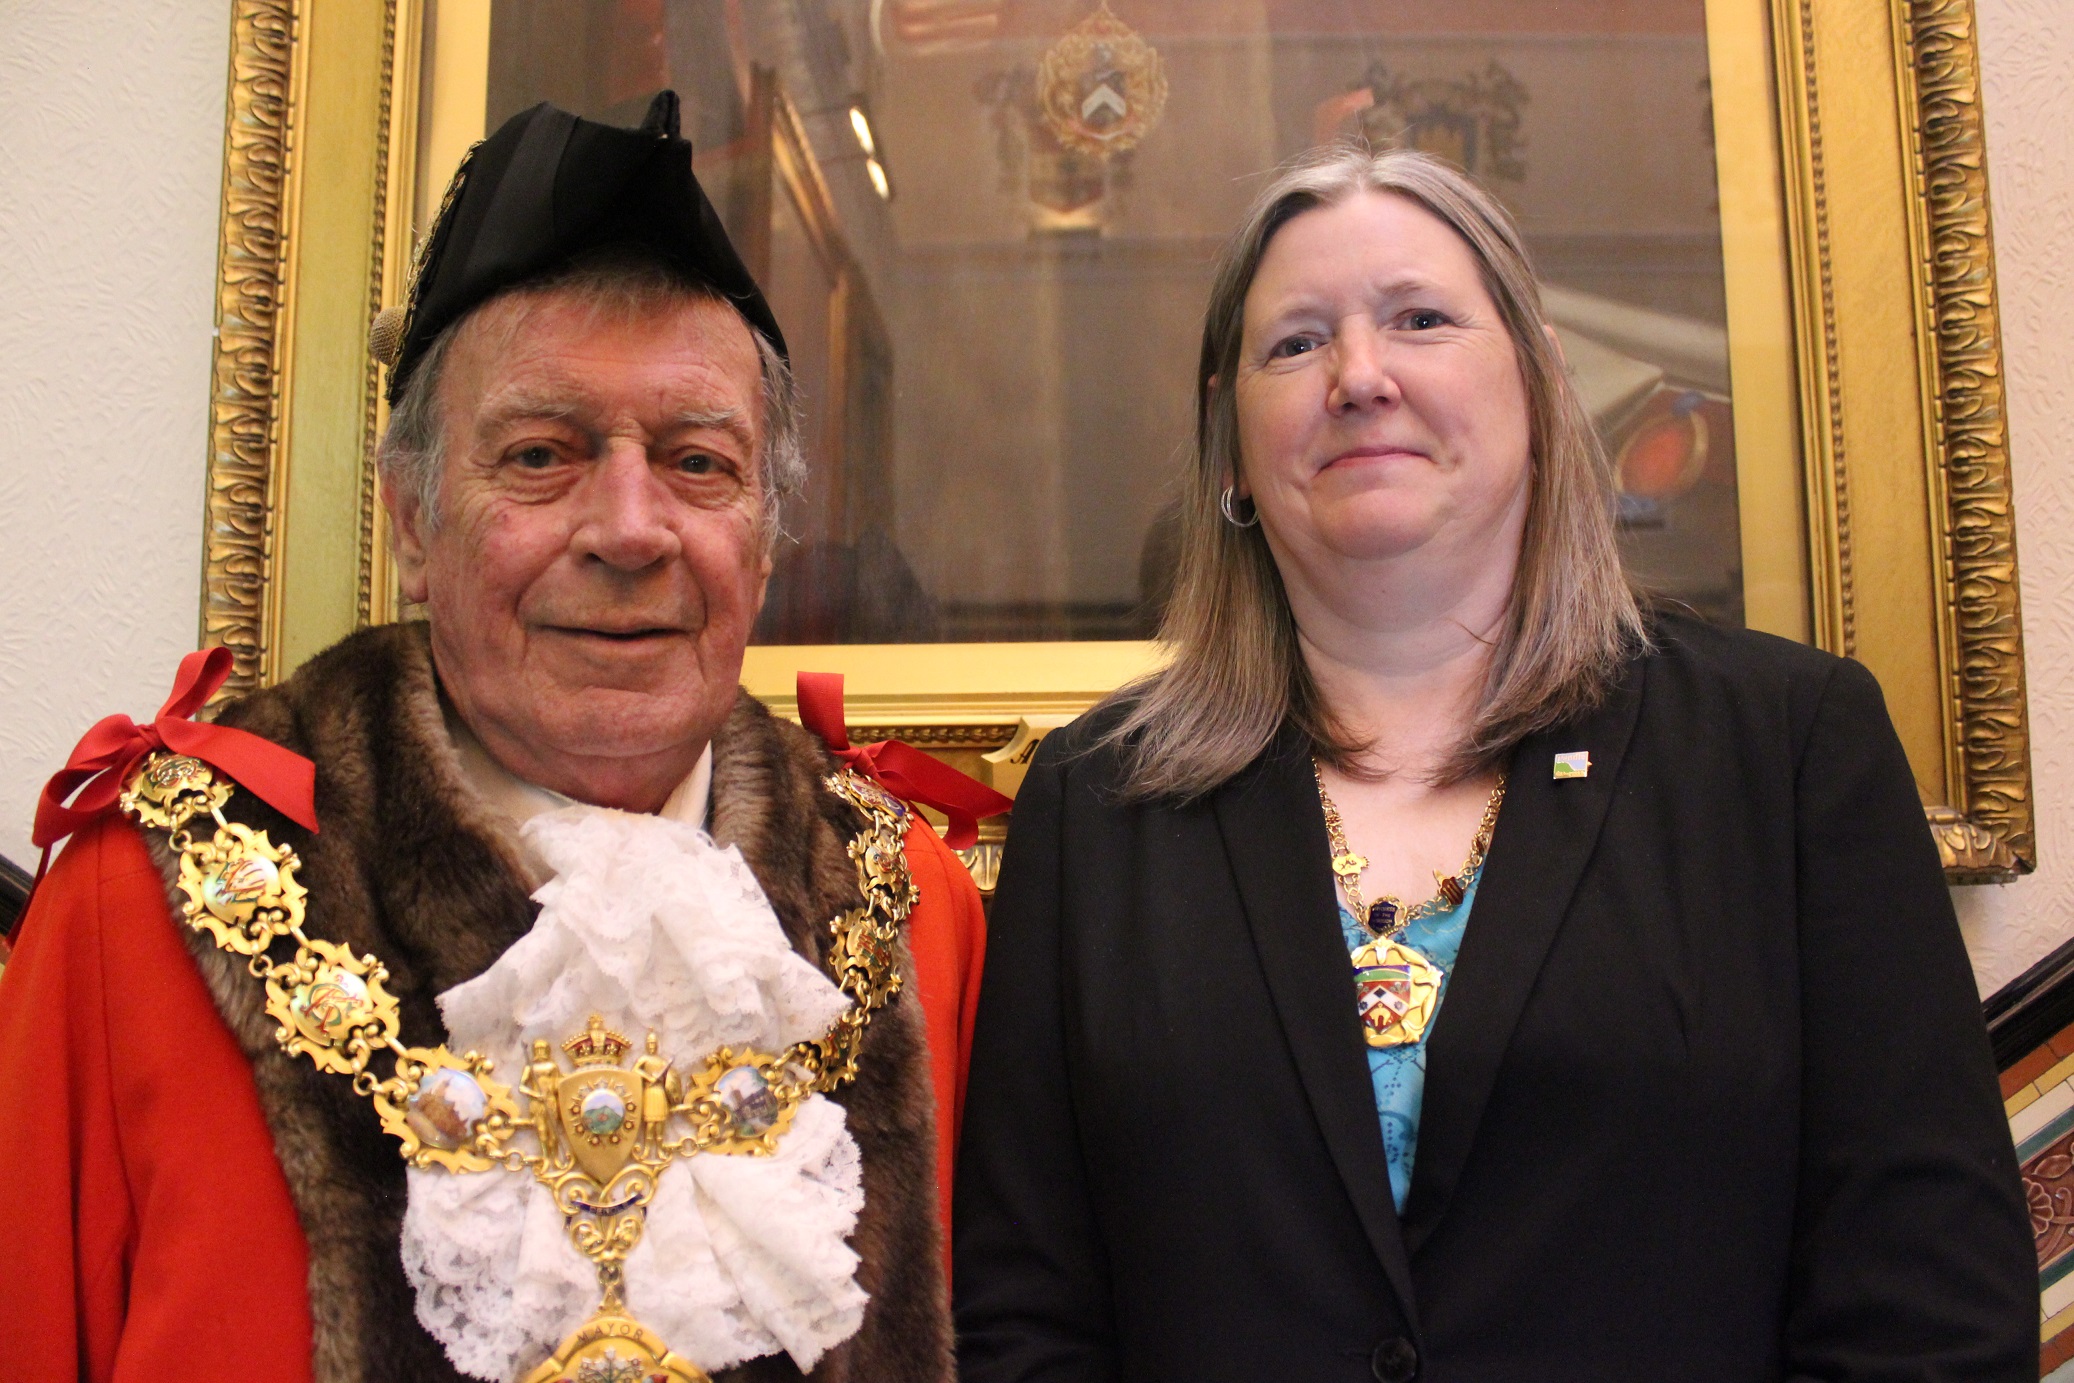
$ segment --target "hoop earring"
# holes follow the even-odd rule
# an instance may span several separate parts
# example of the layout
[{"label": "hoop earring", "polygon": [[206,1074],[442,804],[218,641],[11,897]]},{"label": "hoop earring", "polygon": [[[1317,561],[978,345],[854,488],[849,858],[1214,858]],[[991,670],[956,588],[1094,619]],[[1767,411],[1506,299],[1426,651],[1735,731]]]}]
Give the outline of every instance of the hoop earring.
[{"label": "hoop earring", "polygon": [[1219,507],[1224,519],[1235,527],[1243,529],[1257,526],[1260,521],[1257,505],[1249,499],[1244,500],[1251,506],[1250,517],[1242,521],[1235,512],[1235,486],[1226,486],[1220,495]]}]

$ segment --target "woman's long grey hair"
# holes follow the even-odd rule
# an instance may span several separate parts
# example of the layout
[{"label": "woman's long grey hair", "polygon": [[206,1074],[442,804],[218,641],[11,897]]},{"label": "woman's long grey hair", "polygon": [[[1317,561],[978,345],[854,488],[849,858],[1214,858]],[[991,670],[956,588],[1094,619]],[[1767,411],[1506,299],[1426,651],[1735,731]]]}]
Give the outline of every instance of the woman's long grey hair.
[{"label": "woman's long grey hair", "polygon": [[1468,243],[1512,340],[1527,394],[1532,462],[1529,506],[1509,608],[1491,653],[1480,701],[1468,732],[1441,769],[1441,781],[1455,781],[1498,764],[1523,737],[1596,705],[1647,633],[1623,571],[1614,530],[1611,470],[1545,327],[1539,291],[1516,227],[1499,203],[1467,175],[1421,152],[1332,146],[1304,156],[1269,183],[1220,257],[1206,316],[1197,385],[1195,453],[1182,496],[1180,564],[1159,637],[1172,655],[1165,669],[1115,694],[1126,709],[1103,738],[1125,755],[1124,793],[1131,799],[1196,797],[1221,785],[1256,758],[1286,723],[1308,738],[1315,754],[1350,770],[1363,748],[1326,705],[1300,654],[1297,630],[1278,570],[1259,527],[1238,528],[1222,519],[1219,495],[1242,471],[1235,390],[1211,382],[1234,380],[1240,354],[1245,301],[1268,243],[1292,217],[1373,191],[1405,197],[1429,211]]}]

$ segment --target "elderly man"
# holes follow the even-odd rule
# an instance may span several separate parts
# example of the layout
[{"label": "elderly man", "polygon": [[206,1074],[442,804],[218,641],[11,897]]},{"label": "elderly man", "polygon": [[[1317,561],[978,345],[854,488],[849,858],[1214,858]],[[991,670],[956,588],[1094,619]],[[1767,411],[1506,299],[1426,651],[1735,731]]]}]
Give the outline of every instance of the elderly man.
[{"label": "elderly man", "polygon": [[16,1271],[0,1295],[0,1359],[9,1380],[170,1378],[583,1380],[812,1379],[943,1380],[952,1376],[938,1207],[978,925],[977,895],[947,849],[908,808],[738,690],[739,668],[768,574],[778,498],[799,482],[796,408],[781,333],[695,182],[668,92],[639,131],[609,129],[542,105],[515,118],[477,149],[447,195],[403,319],[376,324],[395,411],[380,459],[404,591],[429,618],[356,634],[205,726],[186,721],[223,669],[198,655],[150,730],[104,721],[45,798],[38,837],[78,831],[33,899],[0,998],[0,1238]]}]

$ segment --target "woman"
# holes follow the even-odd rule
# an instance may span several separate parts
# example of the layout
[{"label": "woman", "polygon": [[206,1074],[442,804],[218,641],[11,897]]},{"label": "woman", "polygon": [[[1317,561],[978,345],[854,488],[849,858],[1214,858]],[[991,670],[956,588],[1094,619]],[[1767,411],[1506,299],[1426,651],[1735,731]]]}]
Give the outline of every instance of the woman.
[{"label": "woman", "polygon": [[1487,193],[1425,156],[1340,149],[1312,157],[1273,182],[1223,256],[1206,321],[1181,570],[1164,629],[1171,665],[1046,741],[1023,787],[995,909],[957,1178],[957,1289],[963,1378],[994,1380],[2013,1380],[2035,1378],[2036,1278],[2027,1224],[1969,969],[1903,752],[1865,669],[1791,642],[1640,613],[1619,569],[1608,471],[1568,381],[1515,228]]}]

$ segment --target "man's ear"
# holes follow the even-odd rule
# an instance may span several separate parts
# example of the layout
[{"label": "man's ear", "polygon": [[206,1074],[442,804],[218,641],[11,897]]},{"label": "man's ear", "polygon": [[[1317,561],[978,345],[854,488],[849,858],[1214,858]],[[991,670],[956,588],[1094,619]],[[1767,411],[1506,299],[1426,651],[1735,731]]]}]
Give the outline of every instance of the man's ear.
[{"label": "man's ear", "polygon": [[419,495],[414,487],[399,487],[389,475],[382,476],[381,491],[383,504],[389,515],[392,529],[392,552],[398,571],[400,592],[406,601],[421,605],[428,596],[427,559]]}]

